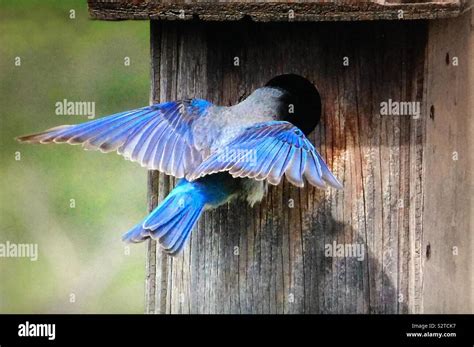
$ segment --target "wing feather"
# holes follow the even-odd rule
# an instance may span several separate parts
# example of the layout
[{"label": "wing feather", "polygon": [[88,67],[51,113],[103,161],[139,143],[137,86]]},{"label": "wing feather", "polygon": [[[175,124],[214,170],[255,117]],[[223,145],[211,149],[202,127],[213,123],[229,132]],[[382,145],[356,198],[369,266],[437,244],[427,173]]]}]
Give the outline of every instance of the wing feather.
[{"label": "wing feather", "polygon": [[200,99],[192,99],[158,104],[134,110],[123,112],[81,124],[56,127],[39,133],[18,137],[19,142],[36,143],[59,143],[80,144],[86,149],[108,152],[115,151],[129,160],[137,162],[150,169],[156,169],[180,178],[194,170],[204,159],[204,151],[208,151],[208,148],[196,148],[193,138],[193,125],[197,120],[206,115],[211,103]]},{"label": "wing feather", "polygon": [[[244,177],[259,180],[266,180],[271,184],[279,184],[284,175],[293,184],[299,187],[303,187],[305,178],[312,185],[323,189],[326,183],[335,188],[343,187],[329,169],[310,141],[306,138],[300,129],[285,121],[272,121],[257,124],[247,128],[233,139],[224,147],[213,153],[200,164],[191,174],[187,175],[188,180],[194,180],[204,176],[220,172],[226,171],[234,177]],[[233,153],[239,150],[246,151],[254,151],[256,162],[226,155],[226,153]]]}]

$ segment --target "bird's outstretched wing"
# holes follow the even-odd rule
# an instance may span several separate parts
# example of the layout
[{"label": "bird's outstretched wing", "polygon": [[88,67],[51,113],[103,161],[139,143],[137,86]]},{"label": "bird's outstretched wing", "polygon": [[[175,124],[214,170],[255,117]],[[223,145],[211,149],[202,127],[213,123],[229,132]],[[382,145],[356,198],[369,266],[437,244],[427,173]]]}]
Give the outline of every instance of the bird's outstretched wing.
[{"label": "bird's outstretched wing", "polygon": [[299,187],[304,187],[304,177],[314,186],[325,188],[326,183],[333,187],[341,189],[342,185],[333,175],[315,148],[299,129],[290,123],[283,121],[271,121],[257,124],[247,128],[239,135],[223,147],[214,152],[197,167],[187,178],[193,180],[218,172],[228,171],[233,177],[246,177],[258,180],[265,180],[274,185],[278,185],[284,174],[290,182]]},{"label": "bird's outstretched wing", "polygon": [[201,152],[194,146],[192,130],[192,125],[198,118],[203,116],[212,103],[201,99],[192,99],[158,104],[101,118],[96,120],[76,125],[67,125],[54,128],[35,134],[23,136],[17,138],[20,142],[35,143],[58,143],[81,144],[85,149],[98,150],[105,152],[116,151],[127,159],[137,162],[150,169],[155,169],[170,175],[180,178],[195,168],[203,160]]}]

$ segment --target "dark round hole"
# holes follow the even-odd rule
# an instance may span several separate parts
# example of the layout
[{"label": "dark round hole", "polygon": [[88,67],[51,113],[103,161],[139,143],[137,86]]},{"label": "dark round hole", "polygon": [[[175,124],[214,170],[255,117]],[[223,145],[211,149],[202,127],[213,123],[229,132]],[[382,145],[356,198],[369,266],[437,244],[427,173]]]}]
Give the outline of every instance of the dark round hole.
[{"label": "dark round hole", "polygon": [[265,86],[281,88],[285,91],[284,106],[282,113],[284,115],[282,120],[288,121],[302,130],[305,135],[311,133],[319,123],[321,115],[321,97],[316,87],[307,79],[301,76],[294,74],[286,74],[273,77]]},{"label": "dark round hole", "polygon": [[449,52],[447,53],[446,54],[445,60],[447,65],[451,64],[450,63],[450,57]]}]

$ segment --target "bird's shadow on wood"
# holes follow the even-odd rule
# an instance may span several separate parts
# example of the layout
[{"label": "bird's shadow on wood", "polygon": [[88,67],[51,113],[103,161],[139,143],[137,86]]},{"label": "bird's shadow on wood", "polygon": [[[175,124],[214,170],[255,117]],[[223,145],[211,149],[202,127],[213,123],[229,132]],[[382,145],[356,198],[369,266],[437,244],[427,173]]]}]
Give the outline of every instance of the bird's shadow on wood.
[{"label": "bird's shadow on wood", "polygon": [[[360,235],[350,224],[337,221],[331,216],[325,215],[323,225],[313,225],[304,238],[304,246],[310,256],[305,258],[305,268],[316,269],[318,278],[313,286],[319,289],[313,300],[317,299],[319,305],[309,305],[309,311],[313,314],[316,306],[318,313],[409,313],[405,291],[399,290],[395,282],[400,273],[388,273],[390,267],[384,267],[383,258],[387,261],[388,257],[384,258],[383,249],[373,250],[364,236]],[[308,311],[307,306],[304,311]]]},{"label": "bird's shadow on wood", "polygon": [[[259,293],[261,289],[270,287],[276,273],[282,270],[275,264],[282,260],[283,268],[288,267],[288,273],[283,271],[283,277],[289,274],[285,281],[289,293],[294,293],[296,303],[284,304],[284,312],[293,313],[333,313],[344,314],[358,313],[362,314],[373,313],[408,313],[407,297],[408,289],[399,290],[397,282],[401,272],[394,271],[393,260],[377,242],[377,247],[372,247],[374,235],[369,235],[370,241],[366,240],[367,236],[348,223],[337,221],[324,203],[315,197],[313,208],[301,213],[300,207],[288,208],[278,202],[288,200],[286,194],[276,194],[278,189],[271,189],[269,194],[258,207],[251,208],[243,201],[236,201],[225,207],[219,209],[214,219],[217,226],[212,234],[217,237],[221,254],[227,254],[224,258],[232,258],[228,245],[240,245],[243,258],[251,247],[253,256],[245,261],[241,258],[242,277],[258,279],[257,283],[251,282],[251,290]],[[258,312],[259,298],[250,300],[248,312]],[[348,254],[349,248],[357,251]],[[226,227],[221,229],[224,220]],[[297,223],[301,216],[301,224]],[[340,247],[345,251],[341,254]]]}]

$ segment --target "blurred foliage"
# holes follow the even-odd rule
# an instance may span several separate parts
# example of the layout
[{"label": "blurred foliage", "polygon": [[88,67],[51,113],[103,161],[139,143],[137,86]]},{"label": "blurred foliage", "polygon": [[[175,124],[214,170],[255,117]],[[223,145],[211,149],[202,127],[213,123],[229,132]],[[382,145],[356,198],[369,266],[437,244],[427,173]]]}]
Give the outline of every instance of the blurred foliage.
[{"label": "blurred foliage", "polygon": [[[144,304],[145,244],[129,245],[130,255],[126,251],[126,245],[121,240],[121,235],[146,215],[146,171],[137,164],[126,162],[119,155],[84,151],[79,147],[63,145],[27,145],[17,143],[13,137],[63,124],[70,124],[88,121],[86,116],[64,116],[55,114],[55,103],[64,99],[71,101],[92,101],[96,103],[96,118],[114,113],[147,105],[149,98],[149,25],[147,21],[105,22],[88,19],[86,0],[66,1],[36,1],[0,0],[0,143],[1,147],[0,186],[0,242],[38,243],[39,259],[35,262],[22,258],[0,258],[0,313],[76,312],[81,313],[142,313]],[[15,57],[21,57],[21,66],[14,66]],[[130,57],[130,67],[124,64],[124,57]],[[70,209],[70,199],[75,199],[76,207]],[[21,160],[15,160],[16,151],[21,152]],[[70,18],[70,9],[75,10],[75,19]]]}]

